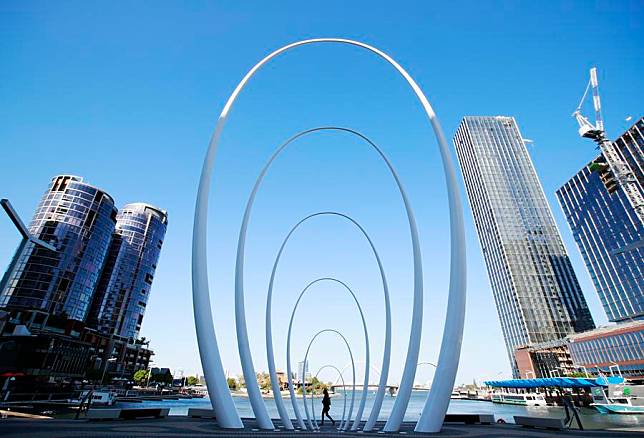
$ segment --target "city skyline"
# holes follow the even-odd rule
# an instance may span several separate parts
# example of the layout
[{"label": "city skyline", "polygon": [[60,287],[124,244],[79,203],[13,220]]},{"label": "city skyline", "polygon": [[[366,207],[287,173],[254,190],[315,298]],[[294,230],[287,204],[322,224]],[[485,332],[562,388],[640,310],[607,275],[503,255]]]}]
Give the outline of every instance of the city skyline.
[{"label": "city skyline", "polygon": [[[12,127],[0,135],[1,144],[21,145],[9,150],[10,159],[20,161],[27,155],[34,155],[41,150],[45,138],[56,143],[56,148],[70,152],[54,162],[33,157],[33,164],[28,173],[8,169],[0,178],[4,197],[10,198],[22,216],[28,216],[35,204],[34,194],[36,183],[57,173],[71,172],[83,175],[100,186],[113,187],[115,199],[126,199],[136,192],[137,198],[148,199],[154,204],[167,206],[173,219],[173,227],[166,240],[169,254],[162,255],[159,272],[155,281],[155,295],[150,303],[142,334],[153,340],[151,347],[157,354],[157,365],[185,369],[194,374],[199,368],[190,308],[189,251],[186,242],[190,238],[196,181],[194,174],[199,167],[214,118],[224,96],[231,91],[232,83],[226,77],[236,78],[249,67],[248,59],[257,59],[257,55],[294,39],[304,31],[295,29],[264,40],[257,49],[238,44],[237,49],[246,52],[237,54],[228,46],[233,40],[232,35],[220,41],[212,40],[219,34],[206,32],[221,62],[208,61],[208,72],[198,70],[187,76],[177,67],[185,57],[192,62],[186,63],[187,69],[198,64],[197,55],[207,51],[206,47],[197,42],[199,36],[189,33],[183,39],[191,48],[185,53],[165,39],[158,44],[167,44],[173,60],[171,69],[165,62],[163,52],[150,51],[146,62],[161,69],[160,76],[177,88],[176,92],[169,89],[158,78],[147,84],[146,69],[139,65],[127,79],[118,70],[108,69],[111,73],[116,73],[116,81],[125,80],[125,89],[102,96],[107,99],[105,104],[91,104],[95,96],[85,88],[92,84],[76,79],[79,94],[71,95],[61,102],[61,111],[75,121],[76,129],[53,113],[53,120],[45,121],[45,113],[39,114],[37,126],[25,132],[24,124],[29,120],[19,103],[27,93],[27,102],[36,103],[35,95],[30,97],[25,88],[35,77],[18,78],[18,73],[29,64],[28,60],[15,59],[16,67],[3,75],[17,86],[1,90],[8,101],[15,102],[11,117]],[[342,69],[334,67],[325,48],[313,55],[321,55],[321,61],[315,61],[303,53],[296,55],[292,61],[284,60],[287,65],[297,66],[293,81],[300,93],[310,87],[299,78],[310,77],[317,78],[321,92],[314,95],[321,99],[326,92],[341,100],[343,96],[356,96],[355,101],[371,102],[371,112],[355,120],[349,114],[363,105],[352,102],[347,103],[346,108],[338,108],[331,100],[320,99],[320,106],[315,112],[301,114],[302,121],[288,127],[267,129],[271,126],[270,120],[298,115],[281,107],[274,109],[274,114],[266,114],[265,104],[277,105],[274,96],[266,91],[276,85],[285,105],[293,105],[296,109],[304,96],[279,86],[279,76],[285,73],[283,65],[276,65],[275,75],[270,72],[245,95],[243,103],[250,111],[250,115],[231,119],[231,131],[223,142],[222,151],[227,153],[220,169],[222,182],[231,175],[234,181],[241,181],[240,188],[229,197],[222,198],[221,193],[214,189],[215,205],[219,202],[231,205],[246,197],[248,188],[248,176],[253,174],[272,146],[294,131],[296,127],[321,118],[351,122],[362,126],[366,132],[373,133],[402,169],[403,181],[409,187],[425,240],[427,273],[427,305],[437,309],[428,309],[425,333],[438,332],[436,337],[430,334],[423,339],[424,347],[420,355],[426,360],[435,360],[444,314],[444,298],[445,292],[444,265],[439,251],[432,251],[432,246],[444,251],[445,215],[439,214],[440,219],[434,219],[434,210],[445,206],[442,189],[429,187],[422,183],[424,174],[435,170],[435,146],[426,131],[414,132],[421,123],[408,95],[403,92],[381,96],[367,89],[373,84],[372,79],[360,77],[365,83],[352,95],[348,90],[360,84],[349,79],[371,62],[361,60],[349,68],[347,76],[351,86],[338,84]],[[551,84],[527,73],[527,77],[521,82],[508,77],[509,73],[485,63],[488,70],[476,79],[491,84],[491,88],[508,87],[507,95],[500,96],[492,106],[484,104],[491,94],[472,83],[459,92],[453,86],[467,77],[461,73],[452,72],[456,77],[452,79],[446,75],[437,73],[438,64],[426,59],[429,47],[440,52],[446,49],[435,48],[429,40],[422,40],[423,51],[415,47],[416,37],[420,35],[426,24],[415,21],[412,26],[396,38],[385,32],[365,40],[378,44],[382,41],[388,40],[384,46],[402,61],[418,79],[435,103],[438,114],[445,122],[445,130],[449,137],[454,132],[458,119],[467,114],[510,114],[516,116],[527,137],[535,139],[536,145],[531,147],[538,173],[542,178],[548,199],[557,219],[557,225],[564,235],[565,244],[572,257],[575,271],[580,278],[585,296],[591,303],[593,314],[598,322],[605,322],[593,288],[577,250],[558,209],[553,191],[593,157],[594,151],[585,141],[577,139],[574,121],[568,116],[577,101],[579,85],[583,83],[588,66],[597,64],[605,78],[604,87],[607,104],[607,127],[613,135],[622,129],[621,122],[624,117],[638,110],[636,99],[625,94],[625,87],[633,94],[633,87],[641,86],[635,80],[641,73],[642,67],[637,60],[619,69],[616,61],[628,48],[616,46],[624,44],[617,36],[602,34],[611,48],[618,47],[615,53],[591,56],[574,55],[557,69],[561,83],[556,93],[548,88]],[[268,188],[270,196],[264,200],[264,208],[256,217],[267,213],[269,202],[301,212],[310,210],[313,205],[298,200],[304,193],[320,193],[319,183],[330,192],[324,196],[322,204],[328,203],[340,193],[340,206],[344,209],[353,209],[360,214],[378,214],[384,220],[370,220],[368,226],[373,229],[387,251],[394,274],[394,287],[400,295],[397,312],[401,315],[409,315],[407,260],[403,257],[406,239],[397,214],[400,207],[391,195],[389,186],[376,185],[371,189],[359,179],[370,182],[378,165],[361,167],[360,160],[372,159],[351,142],[339,139],[307,141],[306,154],[295,152],[293,158],[285,157],[283,176],[272,177],[273,186]],[[502,348],[492,347],[494,354],[503,353],[502,361],[493,360],[485,370],[476,371],[477,361],[483,351],[481,343],[493,339],[503,344],[481,257],[475,254],[478,248],[470,219],[466,219],[468,234],[470,295],[466,320],[464,352],[458,381],[470,381],[472,377],[480,379],[507,369],[506,358]],[[365,262],[357,263],[354,258],[342,255],[336,261],[347,266],[333,266],[332,246],[323,242],[332,238],[343,244],[345,248],[361,251],[361,247],[351,234],[332,223],[332,227],[319,229],[316,235],[306,234],[324,255],[315,256],[302,251],[303,245],[296,245],[292,254],[308,260],[308,264],[319,266],[319,270],[337,270],[356,275],[348,275],[367,298],[376,297],[371,314],[381,311],[375,282],[361,277],[372,277],[372,267]],[[211,237],[211,262],[220,273],[231,274],[227,265],[228,247],[238,228],[238,209],[224,217],[214,216],[214,206],[209,219],[216,225]],[[263,259],[270,260],[275,250],[274,240],[270,240],[273,227],[281,229],[290,226],[289,222],[269,214],[264,225],[256,225],[253,238],[256,243],[264,233],[269,240],[253,250],[252,259],[256,263]],[[0,249],[0,254],[7,263],[18,239],[8,220],[0,223],[0,236],[3,242],[9,242]],[[235,341],[224,340],[224,365],[235,374],[240,374]],[[355,182],[358,188],[347,189],[355,199],[382,203],[382,208],[354,206],[336,185],[333,179],[342,180],[349,188]],[[223,284],[213,289],[218,306],[231,313],[230,284]],[[256,299],[261,301],[266,279],[264,267],[259,267],[256,276],[248,281]],[[281,298],[287,305],[291,296],[289,291],[297,290],[303,276],[295,275],[295,279],[282,279]],[[325,34],[342,32],[347,23],[336,17],[335,25],[325,29],[309,21],[307,30]],[[97,166],[99,151],[103,161],[112,165],[137,150],[136,156],[124,162],[126,168],[136,168],[136,176],[122,171],[118,166]],[[239,20],[234,6],[228,5],[214,11],[204,6],[204,16],[220,18],[214,13],[218,12],[233,20]],[[139,44],[148,39],[137,32],[133,22],[124,19],[126,34]],[[216,325],[232,330],[231,318],[214,308]],[[51,95],[40,90],[38,99],[45,99],[47,109],[51,100],[65,91],[59,87],[52,87]],[[399,344],[408,330],[407,321],[403,318],[398,320],[398,330],[395,334]],[[359,168],[360,179],[353,176],[351,167],[330,159],[333,154]],[[53,54],[68,50],[63,36],[53,42]],[[247,174],[236,167],[237,160],[248,160],[253,168]],[[137,103],[131,108],[132,114],[120,112],[132,97],[130,93],[136,95]],[[137,65],[136,57],[126,52],[122,54],[125,65]],[[462,38],[451,43],[451,50],[464,47],[466,42]],[[157,92],[171,99],[173,106],[163,106],[163,97],[154,98]],[[386,11],[371,10],[369,13],[383,21]],[[99,53],[111,52],[120,46],[99,46]],[[334,312],[340,311],[341,307],[331,305],[328,316],[335,322]],[[378,80],[393,81],[384,70],[378,72]],[[424,150],[420,158],[412,160],[410,150]],[[603,19],[615,26],[621,21],[613,15]],[[304,264],[292,261],[289,270],[304,269]],[[479,54],[473,54],[473,64],[485,57],[486,50]],[[262,345],[255,341],[252,346],[254,352],[261,355]],[[81,151],[89,153],[89,157],[82,160],[73,156]],[[284,202],[276,189],[282,189],[291,203]],[[298,170],[298,164],[305,164],[310,173],[306,174]],[[45,78],[45,82],[62,80],[55,72],[52,77]],[[395,16],[411,18],[407,11],[397,11]],[[143,156],[151,157],[148,166],[141,166]],[[548,29],[561,31],[564,27],[555,23]],[[296,177],[302,182],[300,187],[290,187]],[[403,108],[398,114],[390,114],[390,107]],[[258,131],[266,135],[260,141],[253,138]],[[340,300],[334,291],[329,291],[330,300]],[[493,35],[487,35],[488,42],[501,42]],[[553,132],[547,132],[541,125],[555,126]],[[61,87],[72,87],[70,80],[63,80]],[[537,58],[546,58],[545,52],[536,50]],[[328,146],[330,154],[323,153],[324,149],[310,146]],[[146,25],[158,31],[153,21],[146,21]],[[36,34],[35,39],[42,38],[50,29],[46,28],[42,34]],[[341,50],[333,48],[333,55],[343,56]],[[112,84],[107,73],[100,80]],[[337,347],[329,344],[326,348],[335,353]],[[419,371],[417,379],[427,380],[426,376]],[[428,12],[429,20],[435,24],[434,14]],[[235,150],[232,144],[250,146]],[[56,23],[63,23],[66,17],[58,16]],[[159,168],[169,174],[164,177],[159,176]],[[313,162],[318,163],[318,169],[310,170]],[[492,20],[501,20],[492,10]],[[310,62],[312,66],[302,67],[301,62]],[[93,57],[93,53],[83,52],[82,56]],[[260,325],[253,325],[252,329],[261,331]],[[392,364],[392,369],[402,369],[400,365]],[[57,61],[48,58],[47,62],[56,65]],[[210,76],[217,67],[222,71]],[[168,321],[173,321],[174,328],[168,327]],[[534,36],[540,32],[531,27]],[[242,17],[252,23],[254,18]],[[180,98],[181,92],[190,98]],[[93,130],[98,130],[99,136],[94,136]],[[546,18],[538,15],[537,22]],[[558,61],[564,57],[560,50]],[[355,272],[347,272],[352,265]],[[528,66],[531,61],[523,57]],[[384,128],[388,120],[392,125]],[[258,369],[265,368],[260,362]]]}]

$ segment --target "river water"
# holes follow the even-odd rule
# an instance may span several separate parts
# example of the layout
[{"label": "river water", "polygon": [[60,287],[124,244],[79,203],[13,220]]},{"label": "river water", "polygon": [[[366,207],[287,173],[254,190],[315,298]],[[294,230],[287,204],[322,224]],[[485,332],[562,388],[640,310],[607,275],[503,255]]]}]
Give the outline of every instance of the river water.
[{"label": "river water", "polygon": [[[528,407],[498,404],[483,401],[465,400],[451,400],[448,413],[455,414],[464,413],[487,414],[493,414],[496,420],[502,419],[512,424],[514,415],[540,417],[555,417],[564,418],[564,409],[560,407]],[[589,429],[600,429],[626,427],[644,428],[644,415],[630,415],[600,414],[593,408],[582,408],[580,413],[583,426]],[[160,407],[170,408],[170,415],[187,415],[188,408],[211,408],[209,398],[198,399],[169,400],[159,401],[148,401],[140,403],[130,403],[118,402],[117,407],[129,408]],[[413,391],[405,417],[405,421],[416,421],[419,417],[427,395],[426,391]],[[233,396],[235,404],[241,417],[254,417],[249,401],[246,397]],[[332,397],[331,416],[338,421],[342,417],[344,398],[342,393],[338,392]],[[386,420],[391,411],[395,398],[387,395],[384,400],[379,416],[379,420]],[[274,418],[279,418],[274,399],[264,399],[270,415]],[[366,404],[363,420],[367,419],[374,400],[374,392],[370,392]],[[291,418],[295,418],[289,398],[283,398]],[[320,398],[316,398],[315,402],[317,419],[321,408]],[[355,414],[358,408],[360,393],[356,392],[356,396],[353,413]],[[347,413],[348,411],[352,393],[348,391],[347,400]],[[306,419],[300,397],[300,411]],[[310,400],[307,396],[308,406],[310,407]]]}]

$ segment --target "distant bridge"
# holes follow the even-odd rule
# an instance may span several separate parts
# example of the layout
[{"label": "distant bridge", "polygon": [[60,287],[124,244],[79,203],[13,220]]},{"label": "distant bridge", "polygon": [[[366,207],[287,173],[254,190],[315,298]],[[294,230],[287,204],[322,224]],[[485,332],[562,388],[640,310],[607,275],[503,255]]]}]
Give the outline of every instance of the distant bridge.
[{"label": "distant bridge", "polygon": [[[337,389],[341,390],[345,389],[353,389],[353,385],[331,384],[330,388],[333,393]],[[386,390],[390,392],[393,390],[395,394],[398,390],[399,386],[398,384],[395,385],[387,385]],[[412,389],[415,390],[423,390],[428,391],[430,388],[424,385],[414,385]],[[374,390],[378,389],[378,385],[369,383],[368,388],[370,390]],[[360,384],[356,384],[356,389],[360,389],[364,386]]]}]

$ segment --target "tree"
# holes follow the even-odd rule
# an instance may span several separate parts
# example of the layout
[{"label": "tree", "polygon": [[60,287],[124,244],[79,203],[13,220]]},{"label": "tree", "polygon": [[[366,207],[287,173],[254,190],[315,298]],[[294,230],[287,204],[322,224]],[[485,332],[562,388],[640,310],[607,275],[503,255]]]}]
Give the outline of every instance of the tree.
[{"label": "tree", "polygon": [[245,380],[244,376],[243,375],[239,375],[237,378],[237,380],[238,388],[242,388],[246,387]]},{"label": "tree", "polygon": [[134,373],[133,380],[136,382],[138,386],[142,386],[147,382],[149,374],[149,371],[144,369],[140,369]]},{"label": "tree", "polygon": [[238,388],[238,384],[236,379],[232,377],[228,377],[227,379],[227,383],[230,390],[237,390]]},{"label": "tree", "polygon": [[269,374],[264,372],[259,372],[261,373],[257,373],[257,381],[259,388],[260,386],[261,391],[267,391],[271,390],[271,383]]},{"label": "tree", "polygon": [[[307,394],[315,392],[315,394],[321,394],[323,390],[329,388],[329,384],[320,381],[317,377],[313,377],[310,382],[305,383],[303,386],[305,386]],[[302,392],[302,387],[298,387],[296,393],[301,394]]]},{"label": "tree", "polygon": [[188,376],[186,379],[186,383],[188,386],[192,386],[200,384],[199,383],[199,379],[195,376]]},{"label": "tree", "polygon": [[315,392],[317,394],[321,393],[324,389],[328,389],[328,385],[320,381],[317,377],[313,377],[311,381],[311,390]]}]

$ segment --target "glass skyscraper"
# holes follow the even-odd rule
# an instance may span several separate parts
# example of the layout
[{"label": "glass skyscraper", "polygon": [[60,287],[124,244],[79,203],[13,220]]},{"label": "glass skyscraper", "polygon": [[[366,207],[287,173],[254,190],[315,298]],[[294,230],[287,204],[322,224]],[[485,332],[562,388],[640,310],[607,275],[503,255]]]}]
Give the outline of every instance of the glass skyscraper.
[{"label": "glass skyscraper", "polygon": [[116,220],[116,228],[107,259],[97,290],[91,313],[90,324],[96,327],[100,332],[131,339],[136,339],[139,333],[167,226],[167,213],[150,205],[142,203],[133,203],[125,206],[118,214]]},{"label": "glass skyscraper", "polygon": [[62,175],[53,178],[37,209],[29,227],[30,233],[38,238],[55,246],[55,252],[26,240],[19,247],[10,270],[6,271],[0,284],[0,308],[32,310],[43,315],[55,315],[82,322],[86,319],[115,226],[117,212],[112,198],[101,190],[84,182],[81,177]]},{"label": "glass skyscraper", "polygon": [[468,116],[463,119],[454,138],[455,145],[478,235],[483,253],[513,372],[518,375],[513,351],[518,347],[562,338],[569,334],[594,328],[594,324],[526,147],[516,122],[513,117],[495,116]]},{"label": "glass skyscraper", "polygon": [[[587,267],[609,320],[614,321],[622,321],[630,319],[644,319],[644,225],[639,220],[628,200],[609,170],[602,154],[582,169],[557,191],[558,198]],[[644,117],[640,119],[613,143],[621,157],[630,168],[640,186],[640,191],[644,186]]]}]

